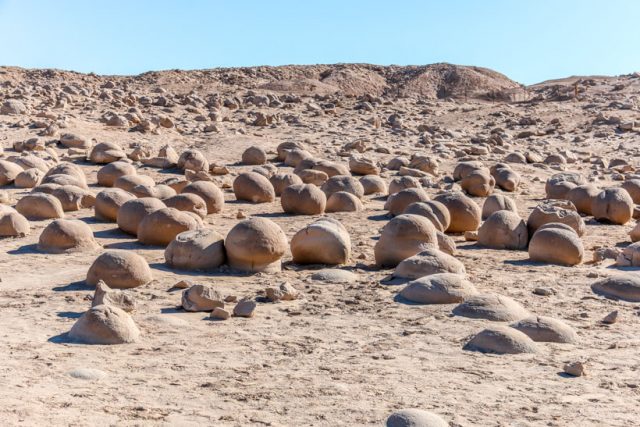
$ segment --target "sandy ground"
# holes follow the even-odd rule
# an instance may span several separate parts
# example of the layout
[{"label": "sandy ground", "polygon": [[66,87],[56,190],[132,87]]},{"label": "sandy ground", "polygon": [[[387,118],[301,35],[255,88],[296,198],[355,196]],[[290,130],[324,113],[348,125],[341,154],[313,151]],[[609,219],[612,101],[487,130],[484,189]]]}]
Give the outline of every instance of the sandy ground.
[{"label": "sandy ground", "polygon": [[[354,282],[335,284],[311,280],[312,273],[321,266],[304,267],[291,264],[287,253],[282,273],[245,276],[223,272],[205,275],[172,271],[164,265],[163,249],[143,246],[111,224],[95,220],[92,209],[66,213],[89,224],[103,248],[129,249],[143,256],[153,269],[154,282],[131,291],[140,303],[133,316],[143,335],[136,344],[105,346],[69,344],[64,335],[89,305],[93,290],[84,284],[86,271],[99,252],[62,255],[40,254],[35,247],[40,233],[49,221],[32,221],[32,233],[25,238],[0,240],[0,415],[3,425],[218,425],[222,426],[381,425],[392,411],[412,406],[437,412],[453,426],[638,426],[640,305],[603,299],[592,293],[589,284],[615,270],[610,262],[563,267],[530,263],[526,251],[501,251],[484,249],[458,235],[456,257],[464,263],[470,279],[481,292],[496,292],[512,297],[533,313],[562,319],[579,333],[577,344],[540,343],[539,354],[498,356],[461,350],[468,338],[492,322],[451,316],[452,305],[426,306],[404,304],[395,298],[401,287],[380,284],[391,271],[374,269],[373,244],[388,219],[381,197],[365,196],[365,212],[327,214],[340,220],[351,233],[353,260],[343,268],[357,274]],[[345,110],[342,116],[303,117],[305,125],[255,129],[231,119],[222,134],[211,135],[165,132],[154,136],[108,129],[91,115],[70,114],[67,130],[122,143],[145,141],[157,144],[171,142],[178,151],[188,146],[202,149],[209,159],[229,166],[233,174],[251,168],[235,166],[243,150],[254,143],[273,151],[282,140],[306,140],[312,152],[336,160],[335,149],[358,137],[366,137],[373,146],[389,147],[391,154],[367,152],[381,162],[402,153],[438,151],[418,143],[414,135],[363,126],[359,113]],[[432,102],[430,114],[419,116],[425,106],[404,100],[378,111],[383,118],[395,111],[470,134],[502,125],[493,113],[499,111],[562,120],[566,133],[515,142],[507,150],[535,146],[544,154],[566,149],[610,158],[623,156],[637,165],[636,135],[611,133],[607,138],[594,138],[589,130],[584,141],[574,142],[572,136],[585,133],[577,129],[594,113],[583,103],[504,104]],[[211,321],[206,313],[187,313],[179,309],[182,292],[169,289],[181,279],[213,285],[225,295],[256,297],[268,287],[287,281],[304,293],[297,301],[259,304],[254,318]],[[255,205],[238,202],[228,188],[224,212],[206,217],[207,224],[224,235],[237,221],[236,212],[268,217],[281,226],[289,239],[315,217],[283,215],[279,202]],[[513,194],[523,219],[544,196],[544,181],[557,169],[530,164],[513,166],[523,177],[523,186]],[[586,217],[587,234],[582,238],[588,262],[594,246],[625,246],[635,221],[624,226],[601,225]],[[616,185],[609,172],[593,176],[588,154],[580,154],[581,160],[563,169],[581,172],[602,187]],[[33,136],[33,129],[9,127],[18,118],[6,118],[0,133],[9,156],[11,142]],[[578,360],[586,362],[589,375],[573,379],[561,373],[564,363]],[[75,378],[69,373],[82,369],[97,369],[107,374],[100,378]],[[440,156],[441,175],[451,174],[457,159],[453,156]],[[620,322],[605,326],[599,321],[612,310],[620,310]],[[81,162],[94,192],[97,166]],[[171,175],[149,168],[140,169],[158,181]],[[479,157],[488,166],[505,155],[496,152]],[[532,292],[537,287],[550,288],[555,294],[540,297]],[[16,199],[29,192],[8,186],[4,188]],[[619,114],[632,118],[637,112],[624,110]],[[245,134],[236,133],[233,127],[249,129]],[[231,183],[232,175],[215,179]],[[426,189],[433,196],[437,188]]]}]

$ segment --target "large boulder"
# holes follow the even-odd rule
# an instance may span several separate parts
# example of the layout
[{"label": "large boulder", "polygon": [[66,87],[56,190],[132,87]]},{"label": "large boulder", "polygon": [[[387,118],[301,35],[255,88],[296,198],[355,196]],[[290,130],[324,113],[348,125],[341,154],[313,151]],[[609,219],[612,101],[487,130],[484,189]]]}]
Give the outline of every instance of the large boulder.
[{"label": "large boulder", "polygon": [[528,238],[528,231],[525,222],[520,218],[518,214],[511,211],[503,210],[494,212],[478,229],[478,244],[493,249],[521,250],[527,248]]},{"label": "large boulder", "polygon": [[450,225],[451,219],[450,213],[446,206],[440,202],[436,201],[424,201],[422,202],[416,202],[409,205],[403,213],[423,216],[430,220],[437,230],[444,233]]},{"label": "large boulder", "polygon": [[206,202],[207,212],[209,214],[217,213],[222,211],[225,203],[224,194],[220,188],[215,183],[208,181],[197,181],[192,183],[187,184],[181,191],[182,194],[195,194],[201,197]]},{"label": "large boulder", "polygon": [[338,221],[331,218],[322,218],[305,227],[294,235],[291,241],[290,247],[294,262],[300,264],[324,264],[335,265],[347,263],[351,254],[351,242],[349,234],[343,225]]},{"label": "large boulder", "polygon": [[264,165],[267,161],[267,154],[265,150],[260,147],[256,146],[251,146],[245,150],[242,154],[242,164],[249,165]]},{"label": "large boulder", "polygon": [[364,196],[364,188],[358,179],[349,175],[333,175],[322,185],[321,190],[325,192],[326,196],[329,197],[334,193],[344,191],[352,194],[360,199]]},{"label": "large boulder", "polygon": [[248,201],[254,203],[262,203],[273,202],[275,199],[275,191],[269,180],[264,176],[255,172],[246,172],[241,174],[233,181],[233,189],[237,200]]},{"label": "large boulder", "polygon": [[464,350],[472,351],[476,351],[484,353],[507,354],[536,353],[538,350],[535,342],[524,333],[512,328],[501,326],[493,326],[483,330],[471,338],[464,346]]},{"label": "large boulder", "polygon": [[0,107],[0,114],[5,115],[19,115],[27,113],[28,109],[22,101],[15,99],[6,99]]},{"label": "large boulder", "polygon": [[624,189],[628,192],[632,199],[635,204],[640,204],[640,178],[633,178],[631,179],[625,180],[621,186]]},{"label": "large boulder", "polygon": [[635,242],[623,248],[622,251],[618,255],[616,261],[616,266],[621,267],[640,267],[640,242]]},{"label": "large boulder", "polygon": [[460,192],[450,191],[436,196],[433,200],[440,202],[446,206],[449,211],[451,219],[450,226],[444,231],[451,233],[463,233],[467,231],[474,231],[478,229],[481,221],[481,211],[479,206],[471,199]]},{"label": "large boulder", "polygon": [[19,173],[15,178],[14,183],[15,187],[20,188],[31,188],[35,187],[39,185],[43,178],[45,173],[41,170],[36,168],[29,168]]},{"label": "large boulder", "polygon": [[[54,182],[63,185],[67,184],[76,185],[82,188],[88,188],[85,174],[80,167],[72,163],[66,162],[62,162],[49,169],[44,178],[42,183]],[[57,182],[52,178],[60,176],[60,175],[69,177],[70,179],[64,182]]]},{"label": "large boulder", "polygon": [[388,189],[388,194],[391,195],[396,193],[404,189],[411,188],[421,188],[421,183],[417,178],[410,176],[397,176],[392,179],[389,184]]},{"label": "large boulder", "polygon": [[572,172],[563,172],[552,175],[546,182],[545,187],[546,197],[549,199],[565,199],[569,191],[579,185],[585,184],[585,180],[580,174]]},{"label": "large boulder", "polygon": [[584,256],[584,248],[580,239],[576,233],[562,228],[552,227],[545,227],[535,232],[530,241],[528,250],[529,256],[532,261],[569,266],[580,264]]},{"label": "large boulder", "polygon": [[185,231],[194,230],[199,227],[200,223],[192,215],[174,208],[169,207],[156,210],[150,213],[143,218],[138,227],[137,234],[138,239],[142,244],[160,246],[166,246],[179,234]]},{"label": "large boulder", "polygon": [[92,144],[91,140],[80,135],[72,133],[66,133],[60,136],[59,143],[65,147],[65,148],[69,148],[81,150],[86,150],[91,148]]},{"label": "large boulder", "polygon": [[22,167],[15,163],[4,160],[0,160],[0,186],[8,185],[14,182],[17,176],[23,171]]},{"label": "large boulder", "polygon": [[395,217],[383,227],[380,237],[374,248],[376,264],[382,267],[395,267],[403,260],[431,247],[437,247],[438,243],[437,239],[436,230],[432,223],[426,218],[416,215],[403,214]]},{"label": "large boulder", "polygon": [[52,195],[43,193],[27,194],[21,198],[16,205],[16,210],[30,220],[41,220],[63,218],[64,216],[64,211],[62,205],[58,199]]},{"label": "large boulder", "polygon": [[394,216],[402,214],[407,208],[410,205],[417,202],[424,202],[429,200],[429,198],[425,191],[421,188],[408,188],[400,191],[389,196],[388,197],[384,207],[390,214]]},{"label": "large boulder", "polygon": [[470,195],[478,197],[485,197],[489,195],[493,192],[495,185],[495,180],[488,170],[484,169],[478,169],[471,172],[460,180],[460,185],[463,190]]},{"label": "large boulder", "polygon": [[388,193],[388,187],[386,181],[381,177],[377,175],[366,175],[360,178],[360,182],[363,187],[364,191],[364,195],[379,194],[384,195]]},{"label": "large boulder", "polygon": [[463,179],[470,174],[476,170],[483,169],[484,167],[483,163],[479,161],[463,161],[456,164],[453,171],[452,175],[454,180],[458,181]]},{"label": "large boulder", "polygon": [[509,211],[518,213],[517,206],[514,200],[502,194],[493,194],[485,199],[482,208],[482,220],[486,220],[489,216],[495,212],[503,210]]},{"label": "large boulder", "polygon": [[298,185],[303,184],[303,180],[297,175],[292,173],[279,173],[270,177],[269,180],[273,187],[275,192],[276,196],[281,196],[282,192],[288,187],[294,185]]},{"label": "large boulder", "polygon": [[362,156],[352,156],[349,160],[349,168],[351,172],[356,175],[377,175],[380,173],[380,169],[376,162],[372,159]]},{"label": "large boulder", "polygon": [[154,179],[150,176],[146,175],[137,175],[124,175],[119,177],[115,179],[113,183],[113,187],[119,188],[129,192],[131,192],[135,187],[140,186],[154,187],[155,183]]},{"label": "large boulder", "polygon": [[125,161],[117,161],[108,164],[99,169],[97,175],[97,181],[99,185],[106,187],[112,187],[117,179],[123,176],[133,175],[137,175],[137,171],[134,165]]},{"label": "large boulder", "polygon": [[88,252],[97,250],[100,246],[95,239],[91,228],[81,220],[57,219],[48,224],[42,232],[39,238],[38,247],[40,251],[57,254],[61,253],[82,252]]},{"label": "large boulder", "polygon": [[594,282],[591,286],[592,291],[595,293],[611,299],[632,302],[640,302],[640,276],[633,273],[627,273],[625,274],[619,274]]},{"label": "large boulder", "polygon": [[208,271],[215,270],[225,262],[226,258],[224,243],[224,237],[213,229],[202,228],[201,229],[186,231],[179,234],[171,241],[165,250],[164,256],[166,264],[174,268],[181,270],[197,270]]},{"label": "large boulder", "polygon": [[577,341],[577,334],[569,325],[557,319],[543,316],[534,316],[520,320],[510,325],[511,327],[524,333],[534,341],[539,342],[574,343]]},{"label": "large boulder", "polygon": [[592,214],[596,220],[621,225],[625,224],[632,218],[635,205],[629,193],[623,188],[609,188],[600,192],[596,198],[592,201]]},{"label": "large boulder", "polygon": [[105,164],[110,163],[127,158],[126,154],[120,145],[116,143],[112,142],[102,142],[93,146],[90,152],[89,156],[89,160],[94,163],[99,164]]},{"label": "large boulder", "polygon": [[277,147],[276,152],[277,150],[277,160],[281,161],[285,161],[288,153],[292,150],[296,149],[300,149],[300,150],[304,149],[304,145],[302,143],[294,141],[285,141],[287,142],[280,143]]},{"label": "large boulder", "polygon": [[86,344],[100,344],[105,345],[131,343],[136,342],[139,338],[140,332],[130,315],[124,311],[117,307],[104,304],[92,307],[79,318],[68,333],[68,337],[74,341]]},{"label": "large boulder", "polygon": [[465,274],[466,270],[463,264],[459,260],[435,247],[427,247],[420,252],[401,261],[396,267],[393,275],[398,278],[415,279],[426,276],[443,273]]},{"label": "large boulder", "polygon": [[209,163],[205,157],[203,153],[196,149],[188,149],[183,152],[180,156],[178,160],[177,165],[180,169],[191,170],[196,172],[209,170]]},{"label": "large boulder", "polygon": [[153,279],[151,271],[146,260],[139,255],[133,252],[121,250],[110,250],[105,252],[96,258],[87,272],[86,283],[95,287],[99,281],[104,281],[110,288],[119,289],[133,288],[147,284]]},{"label": "large boulder", "polygon": [[514,300],[506,296],[495,294],[479,294],[468,298],[462,303],[455,307],[452,312],[457,316],[494,321],[517,321],[529,317],[530,313]]},{"label": "large boulder", "polygon": [[96,198],[94,194],[88,190],[72,185],[63,185],[52,190],[51,194],[59,200],[65,212],[72,211],[76,211],[87,208],[90,208],[94,206]]},{"label": "large boulder", "polygon": [[574,229],[578,236],[582,236],[586,230],[585,223],[578,213],[574,205],[570,201],[560,200],[548,200],[536,206],[529,215],[527,222],[527,226],[529,230],[530,237],[543,225],[550,223],[562,223],[567,225]]},{"label": "large boulder", "polygon": [[163,200],[166,206],[170,208],[174,208],[181,211],[193,213],[201,218],[205,218],[208,212],[207,205],[203,198],[196,194],[183,192],[183,193],[175,195]]},{"label": "large boulder", "polygon": [[318,215],[324,213],[326,206],[327,199],[325,193],[319,188],[312,184],[295,184],[284,189],[281,195],[281,203],[284,213],[300,215]]},{"label": "large boulder", "polygon": [[134,195],[118,188],[108,188],[98,193],[95,200],[94,207],[95,217],[104,221],[115,222],[117,219],[118,212],[121,206],[127,202],[136,199]]},{"label": "large boulder", "polygon": [[594,200],[596,199],[601,192],[601,190],[592,184],[584,184],[572,188],[566,195],[566,199],[573,203],[579,213],[586,215],[592,215],[592,208]]},{"label": "large boulder", "polygon": [[30,234],[31,229],[29,221],[21,214],[12,208],[2,208],[0,204],[0,238],[7,237],[23,237]]},{"label": "large boulder", "polygon": [[126,233],[137,237],[139,225],[146,216],[158,210],[167,207],[161,200],[154,198],[140,198],[125,202],[118,210],[116,219],[119,228]]},{"label": "large boulder", "polygon": [[344,191],[340,191],[331,194],[327,200],[326,208],[326,212],[358,212],[364,209],[363,205],[360,199],[351,193]]},{"label": "large boulder", "polygon": [[281,259],[287,248],[287,238],[281,228],[274,222],[264,218],[254,217],[240,222],[230,230],[225,239],[225,247],[230,267],[245,272],[279,272],[281,268]]},{"label": "large boulder", "polygon": [[508,165],[503,164],[499,164],[498,167],[491,167],[491,174],[495,180],[497,186],[505,191],[512,192],[516,190],[520,184],[521,178],[519,174],[511,169]]},{"label": "large boulder", "polygon": [[463,302],[465,299],[477,294],[476,287],[461,274],[449,273],[439,273],[421,277],[408,283],[400,293],[402,297],[409,301],[422,304],[450,304]]}]

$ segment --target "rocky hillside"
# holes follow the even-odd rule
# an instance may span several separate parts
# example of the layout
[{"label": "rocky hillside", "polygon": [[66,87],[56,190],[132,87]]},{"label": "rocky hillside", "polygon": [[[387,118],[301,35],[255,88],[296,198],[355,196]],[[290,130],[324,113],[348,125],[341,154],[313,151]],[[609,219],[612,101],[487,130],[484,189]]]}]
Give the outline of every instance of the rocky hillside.
[{"label": "rocky hillside", "polygon": [[137,76],[101,76],[54,70],[28,70],[12,67],[0,67],[0,83],[6,87],[18,86],[22,82],[42,82],[60,83],[103,86],[107,81],[123,84],[130,88],[157,86],[170,91],[211,91],[227,93],[244,89],[305,95],[324,95],[339,94],[358,97],[367,96],[412,97],[430,99],[459,98],[498,99],[515,100],[524,96],[523,86],[501,74],[486,68],[445,64],[435,64],[420,66],[380,66],[365,64],[337,64],[331,65],[225,68],[190,71],[174,70],[144,73]]}]

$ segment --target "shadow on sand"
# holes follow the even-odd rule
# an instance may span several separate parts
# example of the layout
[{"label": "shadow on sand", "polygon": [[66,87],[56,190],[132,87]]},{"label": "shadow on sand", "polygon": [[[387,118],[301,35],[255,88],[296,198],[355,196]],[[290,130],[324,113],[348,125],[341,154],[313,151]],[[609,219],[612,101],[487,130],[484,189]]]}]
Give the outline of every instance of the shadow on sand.
[{"label": "shadow on sand", "polygon": [[62,318],[77,319],[81,317],[84,313],[82,312],[62,311],[57,313],[57,316]]},{"label": "shadow on sand", "polygon": [[37,248],[37,244],[28,244],[30,245],[25,245],[13,250],[7,251],[8,254],[13,255],[34,254],[41,253]]},{"label": "shadow on sand", "polygon": [[96,289],[92,286],[88,285],[83,279],[82,281],[78,281],[74,282],[64,285],[56,286],[51,289],[58,292],[63,291],[92,291]]}]

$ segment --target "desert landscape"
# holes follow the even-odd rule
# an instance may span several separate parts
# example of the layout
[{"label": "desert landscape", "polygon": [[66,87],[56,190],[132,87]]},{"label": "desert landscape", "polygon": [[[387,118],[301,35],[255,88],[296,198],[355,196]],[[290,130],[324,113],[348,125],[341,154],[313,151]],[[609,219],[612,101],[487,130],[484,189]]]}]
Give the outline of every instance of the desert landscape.
[{"label": "desert landscape", "polygon": [[106,76],[48,69],[0,68],[0,381],[2,425],[143,426],[340,426],[636,426],[640,391],[640,242],[640,171],[640,74],[571,77],[525,86],[487,68],[440,63],[422,66],[385,66],[349,64],[158,71],[132,76]]}]

